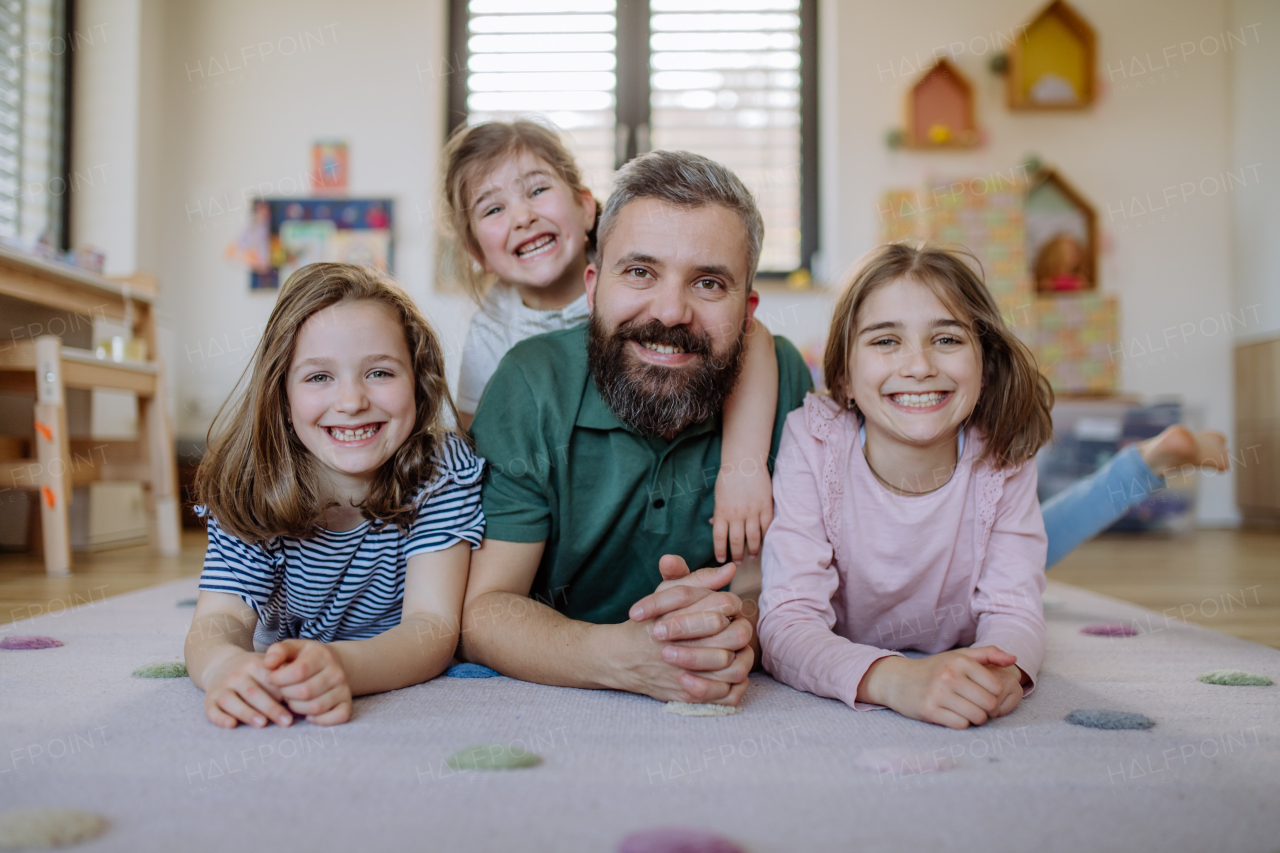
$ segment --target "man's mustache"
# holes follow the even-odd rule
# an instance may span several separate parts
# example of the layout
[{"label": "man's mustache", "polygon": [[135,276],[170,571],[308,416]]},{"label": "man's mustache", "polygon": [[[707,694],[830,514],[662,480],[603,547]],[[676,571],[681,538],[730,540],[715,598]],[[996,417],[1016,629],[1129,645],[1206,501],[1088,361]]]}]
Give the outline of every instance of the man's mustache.
[{"label": "man's mustache", "polygon": [[612,337],[620,341],[632,340],[641,343],[651,343],[679,348],[688,354],[711,355],[714,350],[714,344],[709,334],[694,332],[687,324],[669,327],[657,320],[651,320],[642,324],[625,323],[619,326]]}]

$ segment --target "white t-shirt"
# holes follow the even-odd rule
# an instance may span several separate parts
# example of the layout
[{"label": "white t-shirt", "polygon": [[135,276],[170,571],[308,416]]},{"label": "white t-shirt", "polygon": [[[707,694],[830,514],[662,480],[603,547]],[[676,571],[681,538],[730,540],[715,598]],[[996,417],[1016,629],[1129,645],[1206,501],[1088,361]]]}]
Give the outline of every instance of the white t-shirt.
[{"label": "white t-shirt", "polygon": [[532,309],[524,305],[516,288],[498,282],[489,291],[480,308],[472,318],[463,352],[457,399],[458,410],[474,415],[486,385],[496,370],[503,356],[516,344],[535,335],[566,329],[586,321],[590,313],[585,293],[563,308],[549,311]]}]

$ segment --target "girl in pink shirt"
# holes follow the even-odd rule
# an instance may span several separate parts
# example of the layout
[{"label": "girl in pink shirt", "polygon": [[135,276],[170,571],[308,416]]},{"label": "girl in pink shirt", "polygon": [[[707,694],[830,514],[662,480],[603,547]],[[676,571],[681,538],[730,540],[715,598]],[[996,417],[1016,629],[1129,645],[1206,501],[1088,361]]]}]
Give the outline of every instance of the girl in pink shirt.
[{"label": "girl in pink shirt", "polygon": [[[841,700],[858,710],[888,707],[908,717],[960,729],[1010,713],[1033,687],[1043,658],[1046,634],[1040,597],[1045,582],[1046,534],[1036,494],[1035,452],[1051,437],[1052,393],[1029,352],[1004,325],[994,300],[974,270],[954,253],[894,243],[877,249],[842,294],[836,306],[824,362],[830,397],[813,394],[787,420],[774,472],[775,520],[765,539],[759,633],[765,669],[794,688]],[[928,657],[905,657],[902,648],[925,652]]]}]

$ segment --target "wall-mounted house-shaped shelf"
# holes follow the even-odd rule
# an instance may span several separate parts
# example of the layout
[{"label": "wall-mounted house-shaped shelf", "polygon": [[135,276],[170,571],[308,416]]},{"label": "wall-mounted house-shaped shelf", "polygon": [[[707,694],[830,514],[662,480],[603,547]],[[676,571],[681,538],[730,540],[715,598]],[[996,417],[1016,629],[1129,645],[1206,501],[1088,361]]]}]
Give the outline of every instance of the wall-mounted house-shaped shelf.
[{"label": "wall-mounted house-shaped shelf", "polygon": [[1064,0],[1054,0],[1026,25],[1023,37],[1015,41],[1009,52],[1007,79],[1007,100],[1010,110],[1053,110],[1086,108],[1092,104],[1095,94],[1096,38],[1092,26]]},{"label": "wall-mounted house-shaped shelf", "polygon": [[1024,220],[1027,260],[1031,277],[1038,293],[1055,293],[1089,291],[1097,288],[1097,254],[1098,248],[1096,212],[1090,203],[1053,169],[1044,169],[1033,176],[1028,185],[1024,206]]},{"label": "wall-mounted house-shaped shelf", "polygon": [[974,97],[971,84],[951,62],[943,58],[922,76],[907,93],[904,141],[906,147],[916,149],[935,149],[975,147],[980,141],[974,113]]}]

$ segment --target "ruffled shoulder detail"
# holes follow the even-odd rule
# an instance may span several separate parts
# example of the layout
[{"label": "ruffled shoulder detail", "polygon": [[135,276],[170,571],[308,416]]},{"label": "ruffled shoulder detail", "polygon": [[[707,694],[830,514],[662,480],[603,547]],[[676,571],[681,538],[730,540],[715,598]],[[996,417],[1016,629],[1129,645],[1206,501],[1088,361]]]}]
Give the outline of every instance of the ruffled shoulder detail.
[{"label": "ruffled shoulder detail", "polygon": [[1006,479],[1019,471],[1021,466],[1004,469],[997,468],[989,461],[975,463],[985,448],[985,437],[975,429],[966,429],[966,455],[975,462],[974,478],[974,492],[976,499],[975,557],[979,566],[983,563]]},{"label": "ruffled shoulder detail", "polygon": [[857,421],[855,415],[828,396],[810,392],[804,399],[805,422],[809,432],[823,447],[820,490],[823,522],[837,562],[849,566],[841,529],[843,507],[844,487],[851,449],[857,437]]},{"label": "ruffled shoulder detail", "polygon": [[484,476],[485,460],[481,457],[477,456],[464,439],[455,433],[450,432],[444,434],[433,456],[436,469],[430,481],[422,487],[421,496],[433,493],[445,484],[450,482],[462,487],[473,486],[479,483]]}]

